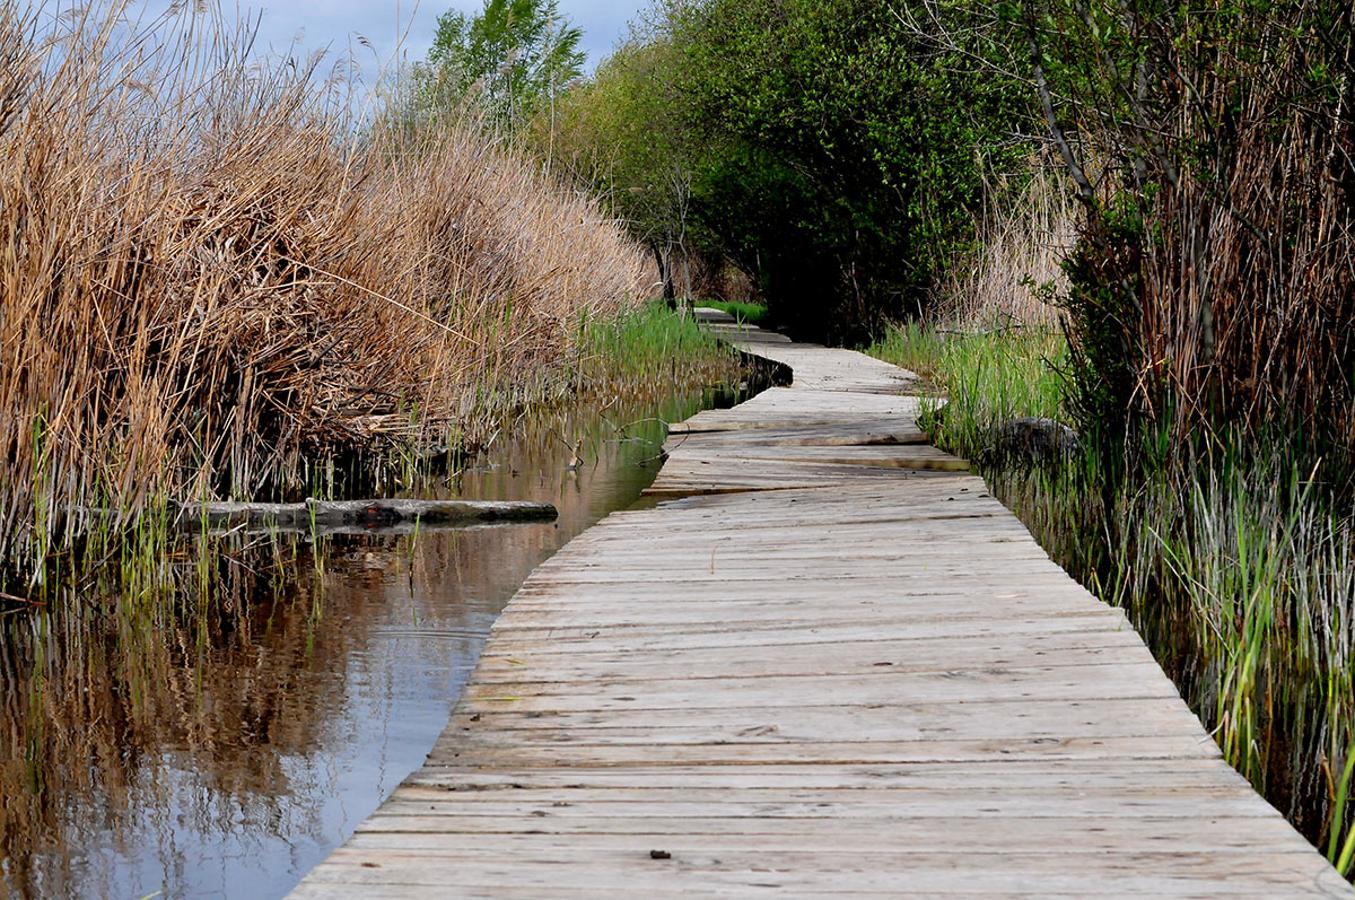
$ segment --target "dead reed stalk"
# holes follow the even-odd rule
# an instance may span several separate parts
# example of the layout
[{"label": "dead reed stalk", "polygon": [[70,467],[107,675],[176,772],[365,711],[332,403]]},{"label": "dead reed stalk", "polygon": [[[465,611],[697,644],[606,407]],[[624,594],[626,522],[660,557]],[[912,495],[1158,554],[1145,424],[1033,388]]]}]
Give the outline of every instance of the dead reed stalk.
[{"label": "dead reed stalk", "polygon": [[606,315],[635,304],[647,288],[646,258],[592,202],[563,191],[511,151],[491,144],[474,126],[452,123],[414,135],[377,115],[358,121],[341,82],[320,77],[319,60],[262,65],[248,55],[249,33],[193,3],[148,23],[127,24],[121,5],[69,12],[8,1],[0,4],[0,559],[30,566],[77,537],[60,511],[83,506],[112,507],[125,518],[163,498],[278,495],[303,491],[317,460],[440,439],[493,395],[567,372],[581,314]]},{"label": "dead reed stalk", "polygon": [[1320,0],[1231,8],[1185,6],[1167,15],[1155,4],[1135,1],[1062,7],[1044,51],[1076,75],[1059,88],[1070,99],[1063,115],[1079,120],[1080,138],[1095,157],[1106,161],[1102,190],[1085,196],[1092,212],[1070,264],[1076,272],[1070,298],[1086,419],[1130,426],[1167,422],[1178,446],[1195,433],[1235,426],[1249,436],[1276,429],[1319,455],[1334,450],[1355,459],[1355,170],[1355,13],[1345,0]]},{"label": "dead reed stalk", "polygon": [[979,228],[981,245],[969,262],[952,267],[948,283],[942,290],[943,300],[930,315],[936,321],[974,327],[1017,324],[1050,329],[1058,328],[1060,312],[1051,299],[1067,289],[1062,263],[1076,241],[1079,213],[1058,172],[1033,158],[1026,183],[1013,197],[999,185],[989,192],[987,220]]}]

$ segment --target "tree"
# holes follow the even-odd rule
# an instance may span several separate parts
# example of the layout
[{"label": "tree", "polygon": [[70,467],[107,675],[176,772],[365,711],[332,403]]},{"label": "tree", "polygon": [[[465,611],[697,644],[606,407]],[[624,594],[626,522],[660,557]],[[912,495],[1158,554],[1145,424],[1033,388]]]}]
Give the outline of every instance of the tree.
[{"label": "tree", "polygon": [[1011,137],[1024,120],[1023,84],[974,67],[967,55],[987,51],[981,46],[938,51],[934,41],[908,26],[896,7],[872,0],[657,0],[648,18],[590,80],[571,88],[552,137],[553,159],[573,168],[656,253],[670,295],[688,260],[732,264],[758,285],[781,323],[817,339],[860,340],[886,319],[919,312],[952,264],[976,243],[975,222],[984,205],[986,171],[1011,172],[1030,146]]},{"label": "tree", "polygon": [[[559,136],[548,135],[556,141],[554,162],[601,197],[617,217],[625,221],[633,235],[651,249],[659,268],[665,297],[673,302],[680,292],[685,298],[690,285],[679,286],[677,273],[692,251],[689,232],[694,169],[706,148],[698,134],[686,126],[677,68],[678,56],[671,40],[661,34],[640,35],[637,31],[600,65],[594,79],[577,84],[560,103]],[[536,143],[544,145],[545,124],[537,128]]]},{"label": "tree", "polygon": [[486,0],[482,11],[472,17],[453,9],[439,17],[433,45],[426,61],[416,69],[416,101],[434,115],[470,102],[479,104],[491,125],[513,134],[541,110],[551,108],[565,88],[582,74],[585,55],[579,48],[582,33],[558,12],[558,0]]},{"label": "tree", "polygon": [[689,8],[676,25],[685,81],[697,123],[725,149],[697,174],[693,215],[730,255],[755,269],[779,318],[806,333],[848,340],[864,338],[882,320],[920,311],[948,269],[976,241],[974,223],[983,205],[986,168],[1010,172],[1029,146],[1012,138],[1028,109],[1020,82],[983,71],[968,58],[983,47],[963,47],[944,52],[904,22],[907,4],[886,4],[868,0],[709,0]]}]

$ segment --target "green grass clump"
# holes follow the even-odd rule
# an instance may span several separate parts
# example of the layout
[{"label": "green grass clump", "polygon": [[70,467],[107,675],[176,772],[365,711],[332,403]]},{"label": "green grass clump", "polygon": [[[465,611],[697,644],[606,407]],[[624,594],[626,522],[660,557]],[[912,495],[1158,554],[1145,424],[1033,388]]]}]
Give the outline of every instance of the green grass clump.
[{"label": "green grass clump", "polygon": [[1061,333],[1048,330],[1020,330],[944,333],[913,323],[893,328],[865,352],[914,371],[945,396],[944,400],[929,397],[924,403],[923,423],[943,447],[969,459],[978,458],[989,442],[994,429],[1013,418],[1030,416],[1064,419],[1061,401],[1063,382],[1059,372],[1067,360],[1067,344]]},{"label": "green grass clump", "polygon": [[748,302],[712,300],[694,301],[694,306],[718,309],[732,315],[739,323],[758,326],[765,325],[770,322],[769,308],[763,304]]},{"label": "green grass clump", "polygon": [[944,389],[944,374],[942,370],[942,358],[946,340],[944,335],[932,328],[915,322],[908,322],[903,324],[890,326],[885,334],[865,349],[866,353],[909,370],[923,378],[931,388]]},{"label": "green grass clump", "polygon": [[737,371],[738,355],[732,348],[699,326],[693,317],[669,310],[663,302],[652,302],[637,308],[604,317],[584,316],[580,322],[578,345],[580,355],[579,374],[593,385],[603,381],[644,382],[671,387],[675,378],[689,386],[707,385],[729,379]]}]

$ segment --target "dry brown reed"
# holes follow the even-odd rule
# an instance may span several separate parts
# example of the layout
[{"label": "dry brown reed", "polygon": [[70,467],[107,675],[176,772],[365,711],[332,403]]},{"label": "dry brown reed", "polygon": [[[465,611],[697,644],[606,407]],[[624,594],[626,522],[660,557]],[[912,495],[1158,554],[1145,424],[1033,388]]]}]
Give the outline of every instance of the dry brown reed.
[{"label": "dry brown reed", "polygon": [[[1355,120],[1330,117],[1332,110],[1290,111],[1274,83],[1300,79],[1302,73],[1280,71],[1254,79],[1240,110],[1237,145],[1224,167],[1226,183],[1218,186],[1213,173],[1181,172],[1176,186],[1160,194],[1154,218],[1162,224],[1161,239],[1144,242],[1139,374],[1145,399],[1169,394],[1182,402],[1175,409],[1181,431],[1221,410],[1252,432],[1273,423],[1302,425],[1355,450],[1355,386],[1350,378],[1355,357],[1355,171],[1350,154],[1355,150]],[[1278,54],[1292,66],[1306,64],[1298,54]]]},{"label": "dry brown reed", "polygon": [[1168,17],[1147,3],[1095,4],[1066,15],[1052,55],[1081,60],[1073,109],[1090,152],[1105,162],[1104,201],[1087,182],[1083,193],[1095,211],[1075,258],[1075,346],[1099,381],[1086,394],[1107,393],[1101,418],[1167,423],[1180,444],[1194,431],[1233,425],[1252,435],[1276,426],[1289,435],[1312,435],[1314,446],[1355,451],[1355,160],[1355,13],[1345,0],[1302,0],[1290,4],[1245,6],[1223,12],[1209,7],[1185,7]]},{"label": "dry brown reed", "polygon": [[1061,265],[1076,241],[1079,210],[1063,184],[1061,174],[1038,159],[1033,159],[1023,187],[1014,194],[1001,183],[990,190],[986,220],[978,228],[981,244],[971,261],[953,267],[940,293],[942,299],[929,314],[932,320],[967,328],[1016,325],[1056,329],[1061,312],[1053,299],[1066,291],[1066,278]]},{"label": "dry brown reed", "polygon": [[127,23],[122,6],[95,5],[78,12],[6,1],[0,7],[0,559],[31,564],[74,538],[60,511],[93,504],[131,514],[164,498],[295,493],[304,489],[316,459],[440,440],[488,401],[567,371],[581,314],[605,315],[635,304],[652,282],[645,257],[591,201],[558,188],[523,158],[464,123],[412,132],[380,114],[354,116],[354,97],[341,78],[321,78],[320,60],[260,63],[249,55],[250,33],[195,3],[150,22]]}]

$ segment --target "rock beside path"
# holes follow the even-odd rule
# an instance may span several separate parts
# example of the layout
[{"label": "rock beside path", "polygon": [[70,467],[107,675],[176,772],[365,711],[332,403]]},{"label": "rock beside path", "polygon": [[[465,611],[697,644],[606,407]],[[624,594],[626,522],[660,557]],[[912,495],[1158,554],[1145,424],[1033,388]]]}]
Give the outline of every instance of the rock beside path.
[{"label": "rock beside path", "polygon": [[1046,465],[1070,456],[1081,448],[1080,436],[1073,429],[1050,418],[1038,417],[1020,417],[1006,422],[996,428],[989,452],[991,460],[1006,462],[1025,462],[1036,465]]}]

